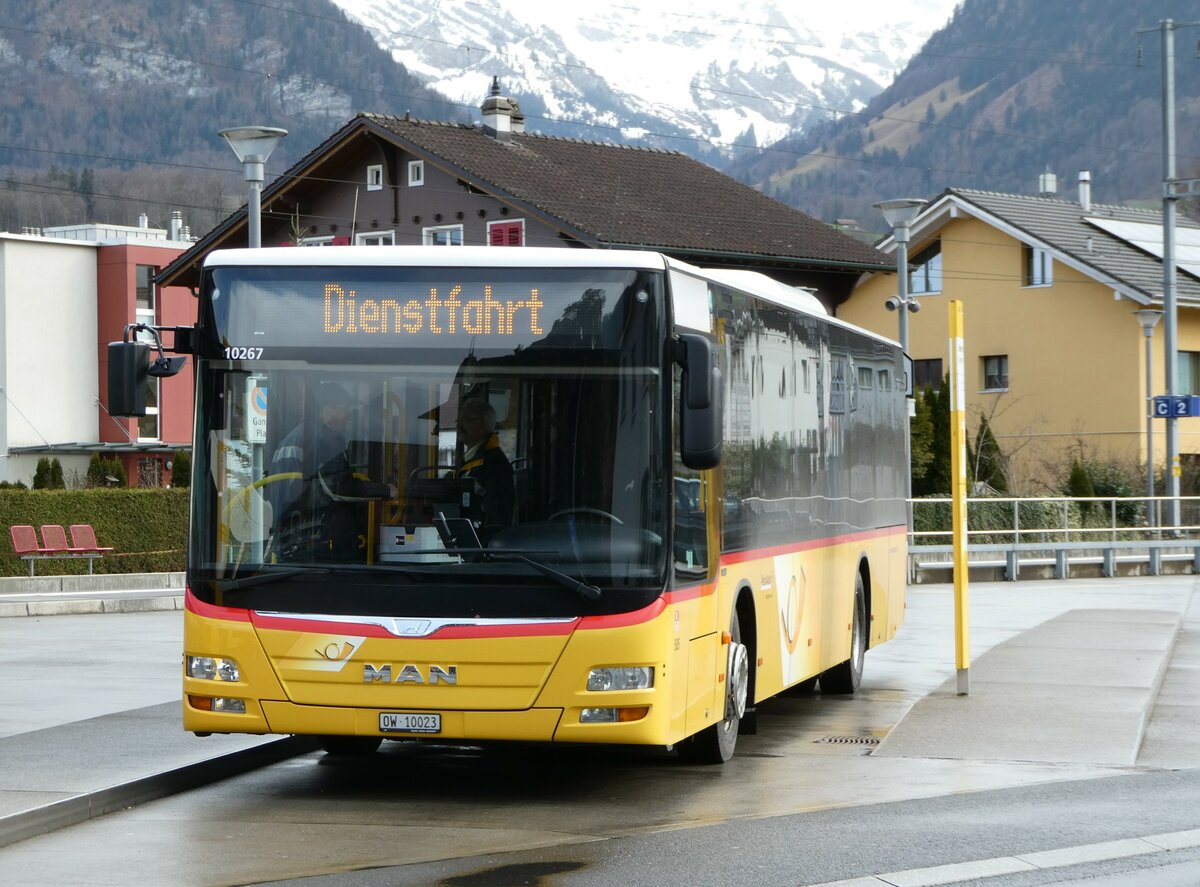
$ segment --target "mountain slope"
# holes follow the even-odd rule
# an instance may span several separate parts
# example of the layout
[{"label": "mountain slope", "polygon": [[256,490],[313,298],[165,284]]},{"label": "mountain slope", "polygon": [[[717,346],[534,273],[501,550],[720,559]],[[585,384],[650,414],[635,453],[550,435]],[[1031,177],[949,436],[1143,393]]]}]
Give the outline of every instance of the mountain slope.
[{"label": "mountain slope", "polygon": [[[282,169],[315,146],[360,109],[443,118],[461,117],[461,111],[430,92],[325,0],[292,0],[289,8],[244,0],[214,0],[202,4],[170,0],[39,0],[35,3],[5,3],[0,29],[0,162],[18,184],[49,168],[127,169],[139,163],[162,164],[180,177],[236,169],[238,163],[216,132],[224,127],[249,124],[281,126],[289,130],[268,170]],[[5,207],[3,226],[60,224],[74,219],[37,218],[13,220]],[[133,221],[142,206],[132,206],[104,221]],[[165,224],[168,208],[152,224]]]},{"label": "mountain slope", "polygon": [[[517,0],[505,3],[468,0],[334,0],[345,12],[363,24],[394,57],[450,99],[471,106],[478,103],[493,76],[498,76],[506,94],[518,98],[533,130],[592,139],[642,140],[703,156],[716,145],[769,143],[806,127],[822,107],[859,108],[880,91],[949,12],[950,0],[914,0],[900,8],[888,4],[892,18],[853,23],[843,7],[764,1],[703,0],[658,13],[650,0],[590,7]],[[863,6],[862,0],[850,0],[849,7]]]},{"label": "mountain slope", "polygon": [[[1180,12],[1178,0],[1090,0],[1085,4],[1050,4],[1033,0],[965,0],[947,26],[935,34],[902,74],[862,112],[816,128],[810,135],[782,142],[733,168],[735,175],[821,218],[855,217],[876,228],[883,227],[871,203],[889,197],[931,196],[949,185],[1035,194],[1039,175],[1048,168],[1057,173],[1061,190],[1070,189],[1079,169],[1091,169],[1097,201],[1157,200],[1161,193],[1161,36],[1136,33]],[[1200,80],[1192,51],[1195,32],[1176,34],[1179,173],[1200,174]],[[1144,46],[1144,65],[1138,67],[1137,44]]]}]

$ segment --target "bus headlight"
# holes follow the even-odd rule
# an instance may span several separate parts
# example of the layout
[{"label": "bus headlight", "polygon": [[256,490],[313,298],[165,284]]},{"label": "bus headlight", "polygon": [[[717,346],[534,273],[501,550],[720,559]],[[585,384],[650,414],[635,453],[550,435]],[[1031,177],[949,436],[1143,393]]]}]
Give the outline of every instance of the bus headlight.
[{"label": "bus headlight", "polygon": [[629,690],[648,689],[653,687],[654,671],[653,667],[611,667],[609,668],[594,668],[589,671],[587,682],[587,691]]},{"label": "bus headlight", "polygon": [[228,658],[196,656],[186,656],[186,672],[189,677],[204,680],[235,682],[240,680],[240,670],[236,661]]}]

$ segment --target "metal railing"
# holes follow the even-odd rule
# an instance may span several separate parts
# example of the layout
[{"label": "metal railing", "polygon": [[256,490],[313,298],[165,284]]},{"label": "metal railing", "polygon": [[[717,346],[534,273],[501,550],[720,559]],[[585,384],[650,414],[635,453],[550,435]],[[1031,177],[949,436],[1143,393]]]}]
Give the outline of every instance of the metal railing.
[{"label": "metal railing", "polygon": [[[1159,574],[1165,560],[1192,560],[1192,570],[1200,573],[1200,497],[1140,497],[970,497],[967,504],[968,565],[1003,567],[1007,579],[1018,579],[1023,564],[1054,564],[1056,577],[1067,578],[1072,563],[1091,562],[1100,564],[1102,575],[1116,575],[1118,561],[1143,562],[1148,573]],[[918,571],[943,570],[952,567],[951,499],[911,499],[913,530],[909,542],[909,578],[914,579]],[[1174,511],[1166,505],[1179,501],[1179,524],[1166,524],[1163,517]]]}]

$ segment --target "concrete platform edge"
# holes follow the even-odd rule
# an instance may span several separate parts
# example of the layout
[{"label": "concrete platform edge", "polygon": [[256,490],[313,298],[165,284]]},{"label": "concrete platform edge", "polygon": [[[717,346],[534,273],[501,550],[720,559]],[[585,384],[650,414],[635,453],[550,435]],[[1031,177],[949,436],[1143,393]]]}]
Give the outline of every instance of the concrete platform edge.
[{"label": "concrete platform edge", "polygon": [[266,743],[96,791],[65,798],[50,804],[0,817],[0,848],[135,805],[192,789],[317,750],[317,741],[309,737],[288,736]]}]

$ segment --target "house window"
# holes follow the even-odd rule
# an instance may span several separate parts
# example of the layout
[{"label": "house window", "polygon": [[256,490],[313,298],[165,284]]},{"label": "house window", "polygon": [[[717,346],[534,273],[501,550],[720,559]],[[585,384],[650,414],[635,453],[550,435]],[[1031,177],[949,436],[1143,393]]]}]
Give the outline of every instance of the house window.
[{"label": "house window", "polygon": [[524,246],[524,220],[493,222],[488,223],[488,244],[492,246]]},{"label": "house window", "polygon": [[408,162],[408,176],[407,180],[410,187],[418,187],[424,185],[424,162],[420,160]]},{"label": "house window", "polygon": [[940,390],[944,378],[941,359],[912,360],[913,372],[913,384],[914,390],[921,389],[928,387],[934,390]]},{"label": "house window", "polygon": [[459,246],[463,245],[463,225],[451,225],[449,226],[442,226],[428,227],[423,229],[422,243],[426,245],[436,245]]},{"label": "house window", "polygon": [[1200,394],[1200,352],[1192,351],[1177,351],[1177,393],[1183,395]]},{"label": "house window", "polygon": [[859,389],[871,389],[873,381],[873,370],[869,367],[857,367],[858,383]]},{"label": "house window", "polygon": [[1048,286],[1053,283],[1052,269],[1053,261],[1049,252],[1043,248],[1028,246],[1023,246],[1024,262],[1024,270],[1023,285],[1027,287]]},{"label": "house window", "polygon": [[1009,380],[1008,359],[1007,355],[996,355],[992,356],[983,356],[982,362],[984,385],[984,390],[1007,390],[1009,386]]},{"label": "house window", "polygon": [[382,190],[383,186],[383,168],[382,164],[373,164],[366,167],[366,182],[368,191],[373,191]]},{"label": "house window", "polygon": [[937,241],[919,252],[909,260],[909,294],[934,293],[942,291],[942,262],[940,241]]},{"label": "house window", "polygon": [[[149,326],[156,325],[156,295],[152,280],[155,269],[151,266],[138,265],[135,269],[135,322]],[[146,388],[146,415],[138,418],[138,440],[156,440],[160,439],[159,424],[159,378],[147,376],[145,384]],[[149,332],[139,331],[138,340],[154,346],[154,338]]]},{"label": "house window", "polygon": [[378,231],[367,233],[357,233],[355,241],[357,245],[395,245],[395,239],[394,231],[389,230],[387,231]]}]

